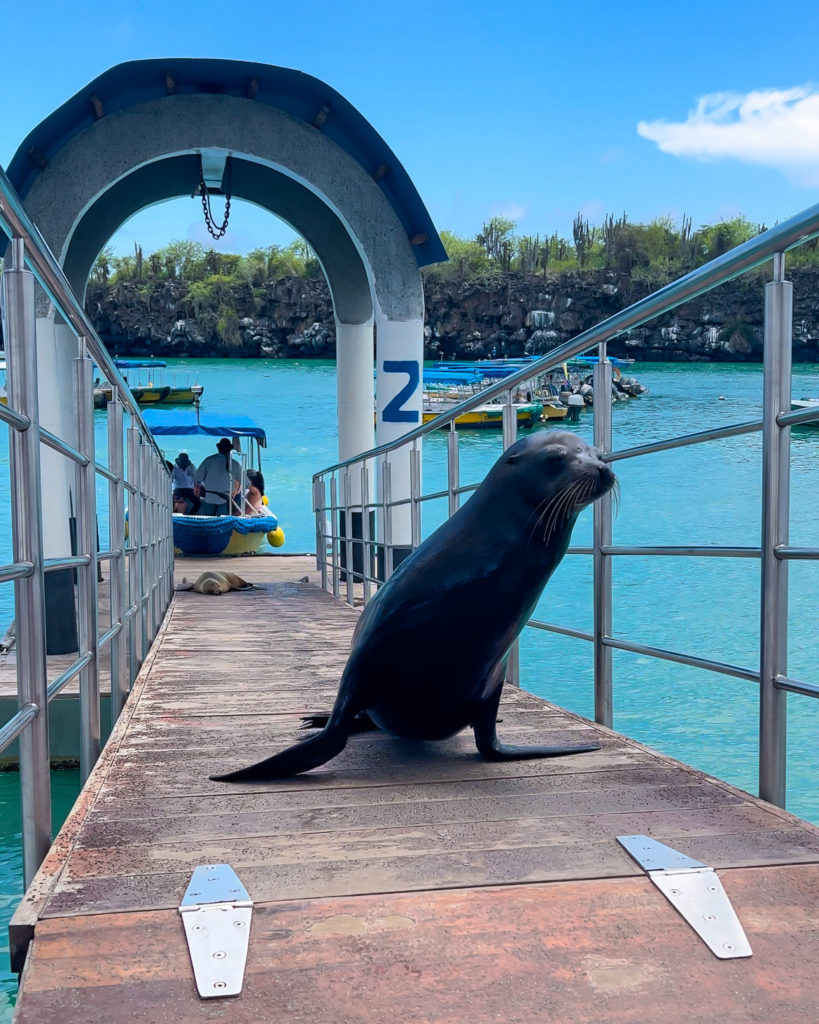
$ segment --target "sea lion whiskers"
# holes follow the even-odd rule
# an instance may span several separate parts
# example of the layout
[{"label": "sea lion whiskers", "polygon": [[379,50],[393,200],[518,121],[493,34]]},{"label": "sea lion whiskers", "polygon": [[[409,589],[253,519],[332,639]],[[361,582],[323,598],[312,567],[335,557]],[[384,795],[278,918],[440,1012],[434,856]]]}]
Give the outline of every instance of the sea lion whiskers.
[{"label": "sea lion whiskers", "polygon": [[527,519],[526,526],[536,515],[537,517],[528,536],[527,544],[531,543],[536,531],[549,511],[551,504],[559,498],[559,495],[555,497],[548,497],[542,500]]},{"label": "sea lion whiskers", "polygon": [[614,513],[615,517],[619,516],[621,493],[619,479],[615,478],[613,486],[611,490],[613,504],[614,506]]},{"label": "sea lion whiskers", "polygon": [[575,502],[582,488],[582,482],[575,482],[560,494],[558,500],[554,505],[553,509],[545,528],[543,538],[544,543],[548,543],[551,538],[565,522],[570,512],[574,510]]},{"label": "sea lion whiskers", "polygon": [[[559,492],[555,495],[546,499],[542,504],[540,513],[531,530],[527,543],[531,543],[536,531],[544,521],[550,521],[557,505],[561,503],[564,496],[564,492]],[[544,532],[544,541],[548,531],[548,527]]]}]

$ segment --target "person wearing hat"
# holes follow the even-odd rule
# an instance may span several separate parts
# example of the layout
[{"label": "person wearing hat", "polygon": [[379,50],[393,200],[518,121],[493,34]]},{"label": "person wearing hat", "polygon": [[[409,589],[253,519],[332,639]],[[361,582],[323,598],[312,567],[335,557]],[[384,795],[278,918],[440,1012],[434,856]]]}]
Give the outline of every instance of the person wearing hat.
[{"label": "person wearing hat", "polygon": [[202,501],[200,514],[212,516],[238,514],[240,498],[234,499],[244,493],[247,487],[239,461],[230,456],[234,446],[229,438],[221,438],[217,444],[217,453],[207,457],[200,464],[194,478]]}]

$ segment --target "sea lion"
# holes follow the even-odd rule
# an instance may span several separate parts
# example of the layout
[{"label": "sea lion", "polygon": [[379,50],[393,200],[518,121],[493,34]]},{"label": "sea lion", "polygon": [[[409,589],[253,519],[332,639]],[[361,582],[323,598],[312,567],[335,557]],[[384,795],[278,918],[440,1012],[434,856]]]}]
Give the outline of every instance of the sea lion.
[{"label": "sea lion", "polygon": [[194,582],[188,583],[184,579],[182,584],[175,589],[179,591],[185,591],[192,590],[201,594],[221,595],[232,590],[246,590],[253,589],[253,585],[249,583],[234,573],[209,570],[200,575]]},{"label": "sea lion", "polygon": [[[495,730],[509,649],[531,615],[544,587],[565,553],[579,512],[616,485],[615,474],[585,442],[569,431],[541,430],[520,439],[502,455],[469,500],[406,559],[362,611],[334,706],[321,732],[254,765],[213,778],[218,782],[287,778],[324,764],[343,750],[349,735],[371,723],[394,736],[419,740],[442,740],[471,724],[480,755],[498,761],[549,757],[596,750],[598,746],[524,747],[502,745]],[[321,715],[311,721],[322,725]]]}]

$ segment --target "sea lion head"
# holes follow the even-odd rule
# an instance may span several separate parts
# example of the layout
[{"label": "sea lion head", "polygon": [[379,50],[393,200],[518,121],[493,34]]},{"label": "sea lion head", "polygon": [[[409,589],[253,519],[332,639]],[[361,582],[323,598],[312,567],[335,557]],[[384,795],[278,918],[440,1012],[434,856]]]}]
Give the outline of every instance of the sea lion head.
[{"label": "sea lion head", "polygon": [[521,439],[508,449],[497,465],[505,490],[511,488],[527,509],[527,525],[532,531],[532,538],[537,536],[547,541],[557,532],[573,525],[580,511],[611,490],[618,483],[615,474],[601,458],[599,451],[570,431],[547,429],[537,431]]}]

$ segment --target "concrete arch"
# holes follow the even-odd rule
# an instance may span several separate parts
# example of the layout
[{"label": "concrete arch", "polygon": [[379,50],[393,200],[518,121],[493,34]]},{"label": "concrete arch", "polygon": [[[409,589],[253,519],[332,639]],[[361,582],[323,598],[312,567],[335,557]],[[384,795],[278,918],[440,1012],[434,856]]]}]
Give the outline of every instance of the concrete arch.
[{"label": "concrete arch", "polygon": [[[79,221],[94,222],[96,204],[104,200],[109,211],[118,213],[120,224],[152,201],[133,186],[146,183],[149,175],[132,173],[179,155],[213,151],[236,154],[246,178],[252,166],[277,172],[303,187],[265,195],[261,205],[288,221],[299,221],[306,216],[306,192],[320,200],[310,209],[315,244],[321,249],[324,233],[332,234],[340,219],[368,274],[374,302],[390,320],[416,319],[424,306],[417,261],[396,212],[373,180],[354,159],[314,129],[281,113],[246,99],[205,94],[167,97],[145,103],[98,120],[69,140],[32,184],[25,200],[27,210],[44,233],[52,250],[63,262]],[[194,172],[177,195],[192,194],[198,182],[198,167]],[[130,178],[130,186],[107,196],[123,179]],[[337,281],[327,277],[335,300]]]},{"label": "concrete arch", "polygon": [[[373,345],[377,336],[376,437],[379,444],[396,439],[421,420],[421,371],[423,355],[423,290],[419,268],[447,258],[440,239],[409,176],[381,137],[349,102],[325,83],[295,70],[235,61],[172,59],[130,62],[110,69],[65,103],[29,134],[8,166],[8,175],[77,292],[82,293],[94,258],[114,231],[137,211],[164,199],[193,194],[203,153],[220,165],[230,156],[233,194],[262,206],[291,224],[314,248],[328,279],[336,320],[338,363],[339,458],[345,459],[373,447]],[[67,327],[57,324],[44,296],[38,322],[41,374],[41,408],[53,411],[53,423],[43,424],[70,438],[69,400],[59,382],[66,377],[76,350]],[[409,455],[393,464],[393,497],[409,495]],[[407,522],[394,525],[394,540],[410,533],[407,509]],[[60,528],[49,526],[56,548],[66,548]]]},{"label": "concrete arch", "polygon": [[[315,194],[293,179],[267,166],[233,156],[231,160],[231,189],[234,199],[243,199],[268,210],[275,200],[276,210],[308,242],[316,253],[331,287],[335,314],[342,323],[363,324],[374,317],[369,279],[365,266],[343,223]],[[94,260],[114,232],[136,211],[165,200],[191,194],[198,180],[200,158],[192,153],[166,158],[144,165],[124,176],[106,190],[84,213],[75,226],[63,256],[63,269],[74,290],[83,296]]]}]

